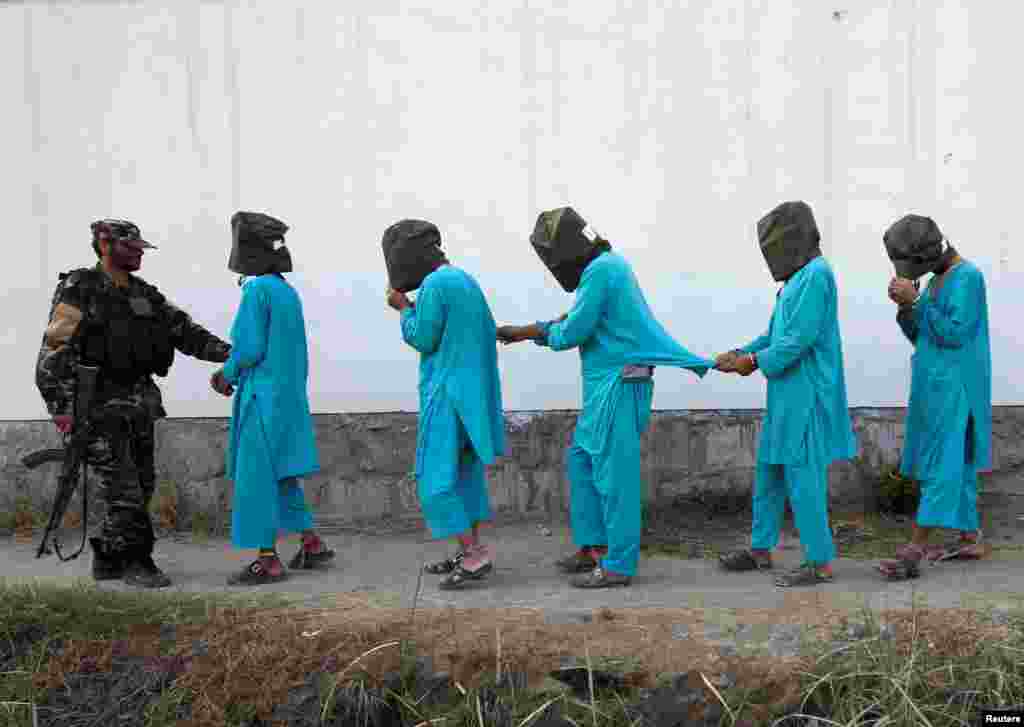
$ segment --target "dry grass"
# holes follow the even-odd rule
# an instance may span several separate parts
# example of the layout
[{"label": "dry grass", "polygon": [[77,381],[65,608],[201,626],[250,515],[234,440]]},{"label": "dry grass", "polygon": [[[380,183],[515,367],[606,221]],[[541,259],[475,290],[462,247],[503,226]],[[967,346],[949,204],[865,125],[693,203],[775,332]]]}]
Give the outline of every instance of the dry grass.
[{"label": "dry grass", "polygon": [[[933,716],[946,692],[973,689],[1008,698],[1021,692],[1020,660],[1000,651],[1020,642],[1019,631],[992,623],[980,613],[966,609],[886,611],[879,616],[892,630],[891,640],[876,639],[874,630],[852,650],[827,657],[811,652],[785,659],[760,656],[725,657],[701,635],[703,627],[739,622],[752,625],[803,624],[822,645],[851,622],[851,611],[818,593],[793,592],[782,610],[707,611],[699,609],[597,609],[590,623],[552,625],[535,609],[417,609],[373,609],[364,597],[341,594],[332,608],[300,611],[282,606],[259,609],[206,605],[201,618],[185,619],[176,629],[173,643],[161,642],[160,625],[176,612],[142,606],[144,598],[119,608],[114,601],[122,595],[106,594],[99,605],[83,590],[80,608],[105,611],[94,615],[95,628],[115,610],[129,627],[117,634],[74,633],[61,654],[38,663],[32,680],[35,691],[62,686],[75,671],[109,669],[115,654],[155,659],[162,654],[182,657],[182,671],[173,685],[176,695],[188,694],[193,716],[182,727],[218,727],[235,722],[224,706],[239,702],[264,719],[313,673],[324,672],[334,688],[352,682],[379,686],[386,675],[401,670],[411,654],[430,657],[436,671],[447,671],[466,693],[463,703],[448,706],[449,725],[474,724],[478,689],[494,683],[497,672],[525,673],[536,699],[522,704],[517,721],[552,699],[544,679],[568,657],[622,674],[626,687],[652,687],[665,674],[686,673],[689,686],[702,691],[709,702],[721,699],[737,724],[768,723],[785,707],[791,711],[805,701],[827,702],[843,715],[876,704],[906,715],[912,725],[918,711]],[[628,724],[613,703],[597,700],[585,703],[557,697],[581,719],[606,727]],[[719,674],[729,673],[738,684],[731,688],[715,687]],[[207,653],[186,658],[199,638],[208,643]],[[692,637],[672,639],[673,626],[687,625]],[[66,613],[67,626],[79,624],[82,616]],[[48,608],[37,607],[32,619],[44,618]],[[989,675],[970,681],[970,670]],[[931,724],[955,724],[929,716]],[[10,617],[18,604],[9,599]]]}]

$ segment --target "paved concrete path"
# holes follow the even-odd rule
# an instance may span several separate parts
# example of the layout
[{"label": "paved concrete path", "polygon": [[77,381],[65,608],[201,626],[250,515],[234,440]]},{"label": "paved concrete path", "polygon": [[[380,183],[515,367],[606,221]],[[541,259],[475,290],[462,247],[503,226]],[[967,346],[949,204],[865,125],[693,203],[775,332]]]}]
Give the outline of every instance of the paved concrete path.
[{"label": "paved concrete path", "polygon": [[[603,607],[624,608],[785,609],[795,593],[818,593],[833,607],[857,610],[869,604],[873,609],[910,608],[912,600],[924,607],[1016,606],[1024,602],[1024,559],[1003,554],[977,563],[947,563],[924,568],[922,578],[904,583],[886,583],[874,572],[874,561],[838,560],[835,565],[836,582],[811,588],[789,589],[775,587],[770,573],[723,573],[710,561],[663,557],[641,558],[640,572],[630,588],[587,591],[572,588],[551,563],[571,548],[566,528],[554,528],[553,535],[544,535],[534,524],[515,524],[486,531],[499,550],[495,570],[486,582],[456,594],[437,589],[437,577],[423,573],[419,595],[420,607],[520,607],[541,609],[553,620]],[[447,552],[448,544],[425,541],[423,535],[367,535],[341,532],[327,538],[338,554],[334,567],[324,572],[294,572],[289,580],[259,589],[286,594],[299,606],[328,607],[333,593],[361,593],[378,606],[409,607],[415,597],[422,559],[440,558]],[[226,586],[226,577],[245,563],[225,539],[197,543],[177,538],[158,541],[155,559],[174,581],[172,588],[192,592],[251,591]],[[90,556],[88,547],[77,560],[62,564],[55,556],[35,559],[35,544],[0,538],[0,577],[13,581],[38,578],[66,580],[89,579]],[[782,551],[775,561],[785,567],[798,564],[799,551]],[[281,549],[283,560],[291,557],[297,544],[285,543]],[[103,588],[125,589],[124,583],[100,583]],[[78,537],[67,540],[77,549]]]}]

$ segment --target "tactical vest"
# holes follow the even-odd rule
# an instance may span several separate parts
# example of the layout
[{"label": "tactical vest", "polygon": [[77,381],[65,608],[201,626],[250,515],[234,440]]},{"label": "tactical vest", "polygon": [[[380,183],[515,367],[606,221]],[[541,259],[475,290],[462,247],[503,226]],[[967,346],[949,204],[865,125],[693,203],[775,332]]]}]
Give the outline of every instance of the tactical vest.
[{"label": "tactical vest", "polygon": [[95,286],[91,300],[84,305],[80,345],[83,363],[100,367],[102,377],[114,383],[130,385],[143,377],[153,375],[166,376],[174,359],[174,347],[171,340],[170,322],[162,312],[162,306],[166,299],[156,288],[145,284],[132,297],[116,288]]}]

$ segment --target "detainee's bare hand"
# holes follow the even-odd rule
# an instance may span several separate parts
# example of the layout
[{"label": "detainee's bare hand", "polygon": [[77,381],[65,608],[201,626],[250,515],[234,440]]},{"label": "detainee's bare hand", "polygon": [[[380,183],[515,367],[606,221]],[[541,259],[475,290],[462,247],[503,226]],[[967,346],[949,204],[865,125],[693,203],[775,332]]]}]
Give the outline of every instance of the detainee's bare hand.
[{"label": "detainee's bare hand", "polygon": [[506,345],[518,342],[525,340],[522,333],[522,327],[510,325],[498,327],[497,332],[497,340]]},{"label": "detainee's bare hand", "polygon": [[401,311],[405,308],[411,306],[411,302],[405,293],[393,289],[389,287],[387,293],[387,304],[395,310],[397,311]]},{"label": "detainee's bare hand", "polygon": [[732,368],[733,371],[744,377],[751,375],[755,369],[753,358],[748,355],[746,356],[738,357]]},{"label": "detainee's bare hand", "polygon": [[232,396],[234,392],[234,388],[228,383],[224,377],[223,370],[217,370],[211,377],[210,381],[212,389],[217,393],[223,396],[228,397]]},{"label": "detainee's bare hand", "polygon": [[726,373],[735,372],[735,365],[737,361],[737,354],[733,351],[729,351],[718,355],[715,359],[715,366],[716,370]]},{"label": "detainee's bare hand", "polygon": [[905,278],[895,277],[890,282],[888,288],[889,298],[899,305],[908,305],[914,302],[918,295],[918,289],[914,282]]}]

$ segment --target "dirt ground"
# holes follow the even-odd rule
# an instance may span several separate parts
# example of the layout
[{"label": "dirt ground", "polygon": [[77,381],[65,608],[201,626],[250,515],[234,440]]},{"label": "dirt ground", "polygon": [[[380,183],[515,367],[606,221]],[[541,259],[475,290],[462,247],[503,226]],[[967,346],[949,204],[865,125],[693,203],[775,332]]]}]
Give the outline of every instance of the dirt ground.
[{"label": "dirt ground", "polygon": [[[316,671],[335,676],[342,682],[361,675],[377,684],[401,667],[401,642],[412,642],[419,657],[428,657],[433,671],[447,673],[458,687],[469,689],[508,671],[523,676],[534,689],[550,686],[549,673],[571,663],[617,673],[627,686],[652,687],[660,675],[699,673],[721,685],[724,674],[730,683],[756,685],[776,703],[790,704],[798,701],[796,674],[812,667],[815,650],[784,658],[738,653],[724,656],[713,640],[702,636],[704,628],[718,629],[722,618],[696,609],[599,609],[588,623],[551,625],[537,609],[445,609],[417,610],[376,608],[357,596],[344,596],[331,609],[267,611],[255,616],[232,610],[219,611],[207,625],[178,627],[170,643],[159,625],[136,629],[126,641],[69,643],[37,679],[40,687],[60,687],[73,672],[109,670],[116,657],[145,657],[151,670],[163,669],[178,677],[175,685],[195,692],[190,720],[178,722],[185,727],[207,727],[226,723],[225,705],[233,702],[250,703],[266,718]],[[991,624],[969,609],[885,613],[901,649],[915,634],[951,657],[968,652],[983,640],[1007,638],[1008,627]],[[804,625],[808,643],[822,645],[847,626],[847,613],[815,594],[795,593],[783,613],[773,610],[743,610],[730,614],[736,623],[766,630],[780,623]],[[197,655],[196,643],[203,643],[202,655]],[[679,639],[680,628],[689,632]]]},{"label": "dirt ground", "polygon": [[[256,613],[227,609],[215,612],[208,624],[175,627],[172,638],[160,624],[137,628],[124,642],[69,642],[36,677],[39,688],[59,688],[79,674],[107,671],[127,656],[140,658],[148,671],[175,678],[175,687],[194,693],[190,719],[176,722],[191,727],[221,726],[228,721],[224,705],[236,702],[252,704],[265,719],[316,673],[340,683],[361,675],[380,683],[403,665],[402,645],[411,645],[417,657],[426,658],[433,673],[447,673],[458,687],[469,689],[502,673],[515,673],[531,687],[551,688],[550,672],[569,665],[590,665],[619,675],[625,685],[649,687],[665,675],[701,673],[714,683],[757,685],[778,704],[796,701],[797,675],[812,668],[816,655],[829,648],[855,617],[842,591],[798,590],[785,594],[782,607],[721,609],[605,606],[570,614],[557,623],[542,608],[504,607],[489,608],[427,607],[384,607],[374,594],[339,590],[325,607],[302,606]],[[644,546],[686,558],[713,558],[716,552],[749,543],[750,512],[742,510],[710,513],[701,505],[678,503],[656,510],[645,522]],[[914,633],[951,658],[968,653],[981,642],[1007,638],[1008,626],[990,622],[984,614],[970,608],[883,612],[879,617],[889,624],[901,649]],[[833,523],[841,558],[870,559],[907,539],[910,522],[852,511],[833,512]],[[991,506],[982,507],[985,532],[996,549],[1019,548],[1024,540],[1015,509]],[[779,656],[766,649],[780,626],[799,626],[803,647]],[[787,547],[797,546],[796,538],[788,537]]]}]

